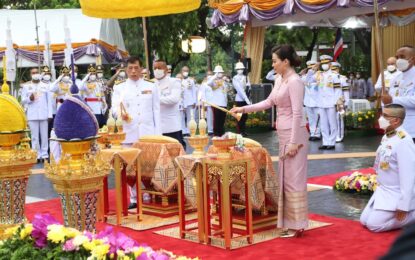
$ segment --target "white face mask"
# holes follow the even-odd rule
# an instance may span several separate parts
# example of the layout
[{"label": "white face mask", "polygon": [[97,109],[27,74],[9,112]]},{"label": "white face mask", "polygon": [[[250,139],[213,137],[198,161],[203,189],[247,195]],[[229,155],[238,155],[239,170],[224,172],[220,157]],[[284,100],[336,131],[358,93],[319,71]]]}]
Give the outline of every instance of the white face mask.
[{"label": "white face mask", "polygon": [[190,72],[183,72],[182,74],[185,78],[188,77],[189,73]]},{"label": "white face mask", "polygon": [[409,65],[409,61],[405,59],[398,59],[396,63],[396,65],[398,69],[398,70],[402,71],[406,71],[408,69]]},{"label": "white face mask", "polygon": [[165,75],[165,71],[160,69],[155,69],[154,71],[154,75],[156,79],[162,79]]},{"label": "white face mask", "polygon": [[218,75],[218,78],[222,78],[223,77],[223,73],[220,72],[216,75]]},{"label": "white face mask", "polygon": [[100,79],[103,78],[103,73],[97,73],[97,77]]},{"label": "white face mask", "polygon": [[379,126],[380,128],[385,130],[390,126],[390,122],[387,120],[382,116],[378,119]]},{"label": "white face mask", "polygon": [[328,71],[329,69],[329,65],[328,64],[324,64],[323,63],[322,68],[324,71]]},{"label": "white face mask", "polygon": [[396,70],[396,66],[394,65],[388,65],[387,68],[388,71],[391,72],[395,71]]},{"label": "white face mask", "polygon": [[245,70],[237,70],[237,74],[240,75],[242,75],[244,71]]},{"label": "white face mask", "polygon": [[96,75],[90,75],[89,78],[89,80],[94,81],[96,80]]},{"label": "white face mask", "polygon": [[68,82],[70,81],[70,77],[68,76],[64,76],[62,79],[62,81],[67,83]]},{"label": "white face mask", "polygon": [[77,79],[78,73],[75,72],[74,75],[75,79],[76,77]]},{"label": "white face mask", "polygon": [[51,75],[47,74],[43,76],[43,80],[46,81],[50,81],[51,79]]},{"label": "white face mask", "polygon": [[32,74],[31,77],[33,81],[39,81],[41,77],[41,75],[37,73],[38,74]]},{"label": "white face mask", "polygon": [[357,74],[356,77],[358,79],[360,79],[361,75]]},{"label": "white face mask", "polygon": [[124,71],[121,71],[119,74],[120,77],[125,77],[126,75]]}]

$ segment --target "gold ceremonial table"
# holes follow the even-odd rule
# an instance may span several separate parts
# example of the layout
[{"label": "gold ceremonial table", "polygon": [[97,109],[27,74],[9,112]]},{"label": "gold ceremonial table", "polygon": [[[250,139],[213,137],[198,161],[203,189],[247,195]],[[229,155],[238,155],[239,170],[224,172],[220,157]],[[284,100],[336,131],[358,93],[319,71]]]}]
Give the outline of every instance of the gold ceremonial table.
[{"label": "gold ceremonial table", "polygon": [[[100,151],[103,159],[111,163],[113,167],[115,175],[116,211],[116,221],[117,225],[121,225],[121,219],[129,215],[128,209],[127,182],[127,171],[128,169],[135,174],[137,197],[137,220],[141,221],[142,215],[141,183],[141,174],[139,158],[140,149],[134,148],[113,148],[109,149],[104,149]],[[100,217],[101,219],[106,218],[109,214],[108,182],[107,177],[105,177],[101,194],[101,212]]]}]

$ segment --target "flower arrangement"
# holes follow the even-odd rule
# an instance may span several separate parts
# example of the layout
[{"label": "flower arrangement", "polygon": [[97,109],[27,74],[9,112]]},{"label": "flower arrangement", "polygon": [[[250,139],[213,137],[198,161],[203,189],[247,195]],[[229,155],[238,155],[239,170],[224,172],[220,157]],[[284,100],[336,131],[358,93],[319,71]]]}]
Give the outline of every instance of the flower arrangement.
[{"label": "flower arrangement", "polygon": [[[254,112],[249,114],[246,123],[246,127],[249,128],[270,128],[271,126],[269,113],[265,111],[261,111],[263,112]],[[225,127],[228,129],[236,129],[237,127],[237,121],[231,117],[227,117],[225,123]]]},{"label": "flower arrangement", "polygon": [[223,139],[221,140],[228,139],[236,139],[235,148],[236,149],[240,151],[243,151],[245,147],[245,142],[243,136],[240,134],[238,134],[230,132],[226,132],[225,134],[220,137],[214,137],[214,140]]},{"label": "flower arrangement", "polygon": [[349,175],[343,176],[337,180],[336,180],[335,184],[333,188],[336,190],[344,192],[364,194],[372,194],[376,190],[377,186],[376,174],[364,174],[360,172],[356,171]]},{"label": "flower arrangement", "polygon": [[81,232],[75,229],[66,227],[58,223],[58,221],[48,214],[36,214],[32,224],[25,224],[6,230],[6,234],[9,238],[0,242],[0,259],[85,259],[89,260],[112,259],[120,259],[124,260],[135,259],[161,260],[176,259],[185,260],[189,259],[185,257],[177,257],[171,253],[163,250],[155,251],[150,247],[143,244],[141,245],[121,232],[116,232],[110,226],[96,235],[87,231]]},{"label": "flower arrangement", "polygon": [[360,129],[370,129],[374,128],[374,125],[376,121],[376,111],[372,109],[371,110],[367,110],[356,112],[347,112],[345,116],[345,122],[346,128],[351,129],[355,128]]}]

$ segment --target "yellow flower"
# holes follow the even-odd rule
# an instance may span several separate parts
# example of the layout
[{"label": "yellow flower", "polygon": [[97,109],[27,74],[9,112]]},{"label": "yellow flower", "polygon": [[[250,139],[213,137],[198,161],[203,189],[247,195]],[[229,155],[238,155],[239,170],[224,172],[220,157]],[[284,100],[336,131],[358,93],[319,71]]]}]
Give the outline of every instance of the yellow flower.
[{"label": "yellow flower", "polygon": [[81,234],[81,232],[73,228],[70,228],[68,227],[64,229],[65,236],[70,239],[71,238],[73,238]]},{"label": "yellow flower", "polygon": [[20,239],[24,239],[32,233],[33,228],[32,224],[27,224],[24,226],[25,227],[21,229],[20,234]]},{"label": "yellow flower", "polygon": [[123,259],[124,260],[130,260],[132,259],[128,256],[124,256]]},{"label": "yellow flower", "polygon": [[372,116],[370,117],[374,118],[376,116],[372,114]]},{"label": "yellow flower", "polygon": [[372,112],[370,111],[368,111],[367,114],[371,115]]},{"label": "yellow flower", "polygon": [[105,259],[106,256],[109,251],[110,246],[107,244],[101,244],[103,245],[98,245],[93,248],[91,252],[91,255],[95,257],[97,258],[95,259]]},{"label": "yellow flower", "polygon": [[136,258],[142,254],[145,250],[145,248],[143,247],[137,247],[139,248],[134,248],[133,251],[134,257]]},{"label": "yellow flower", "polygon": [[358,119],[359,123],[360,122],[363,120],[360,116]]},{"label": "yellow flower", "polygon": [[120,250],[116,250],[118,251],[116,252],[118,257],[122,257],[125,256],[124,251]]},{"label": "yellow flower", "polygon": [[369,119],[369,117],[367,116],[364,117],[367,119]]},{"label": "yellow flower", "polygon": [[54,243],[60,243],[64,241],[65,240],[65,236],[64,227],[65,226],[54,224],[48,226],[48,230],[47,239],[53,242]]},{"label": "yellow flower", "polygon": [[16,227],[12,227],[5,230],[5,234],[6,236],[10,236],[14,235],[17,231],[19,227],[20,226],[14,226]]}]

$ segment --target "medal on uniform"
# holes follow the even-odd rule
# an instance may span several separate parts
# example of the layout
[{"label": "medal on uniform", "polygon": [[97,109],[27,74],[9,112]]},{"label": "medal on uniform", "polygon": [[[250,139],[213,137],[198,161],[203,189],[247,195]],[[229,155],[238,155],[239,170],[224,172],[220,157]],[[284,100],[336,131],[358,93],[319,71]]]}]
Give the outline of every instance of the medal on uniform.
[{"label": "medal on uniform", "polygon": [[381,161],[383,162],[380,162],[380,169],[384,170],[388,170],[389,168],[389,162],[385,161]]},{"label": "medal on uniform", "polygon": [[396,89],[395,96],[398,97],[399,95],[399,89]]}]

